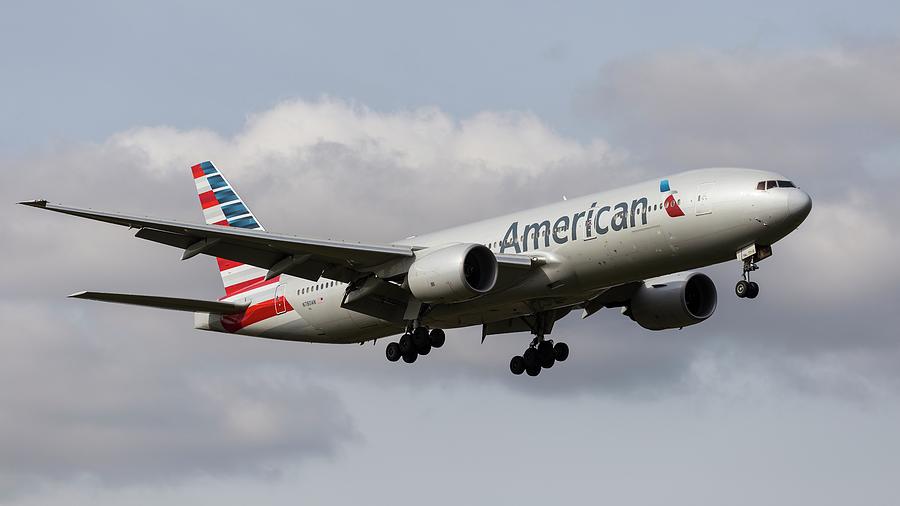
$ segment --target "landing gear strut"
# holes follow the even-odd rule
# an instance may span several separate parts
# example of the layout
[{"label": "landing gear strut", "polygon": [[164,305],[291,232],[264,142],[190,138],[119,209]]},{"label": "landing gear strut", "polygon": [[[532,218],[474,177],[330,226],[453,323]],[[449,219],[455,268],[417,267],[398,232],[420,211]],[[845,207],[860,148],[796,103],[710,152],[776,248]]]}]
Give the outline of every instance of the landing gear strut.
[{"label": "landing gear strut", "polygon": [[542,369],[551,368],[557,362],[564,362],[569,356],[569,347],[563,342],[554,342],[545,338],[545,334],[552,324],[547,322],[547,315],[538,313],[533,328],[534,338],[523,354],[512,357],[510,364],[510,371],[515,375],[521,375],[523,372],[533,377],[538,375]]}]

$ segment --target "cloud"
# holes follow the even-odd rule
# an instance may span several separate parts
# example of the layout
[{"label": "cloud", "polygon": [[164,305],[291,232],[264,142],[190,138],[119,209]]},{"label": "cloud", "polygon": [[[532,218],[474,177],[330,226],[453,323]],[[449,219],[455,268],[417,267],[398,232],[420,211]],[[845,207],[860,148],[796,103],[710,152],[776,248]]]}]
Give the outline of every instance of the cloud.
[{"label": "cloud", "polygon": [[[532,183],[537,180],[545,181],[562,172],[617,178],[609,168],[621,165],[626,155],[613,149],[600,138],[584,143],[558,135],[531,113],[486,111],[459,120],[434,107],[386,113],[327,97],[314,102],[299,100],[286,101],[267,111],[250,116],[244,129],[230,139],[204,130],[182,131],[167,127],[139,128],[113,136],[104,146],[127,153],[153,174],[179,173],[202,157],[212,159],[244,192],[256,194],[250,201],[278,227],[307,230],[311,233],[382,240],[403,237],[419,231],[414,223],[396,221],[396,216],[411,212],[421,217],[421,223],[434,226],[462,223],[513,206],[528,207],[533,196],[543,201],[560,199],[565,184],[550,181],[540,189],[558,192],[541,195]],[[330,220],[298,220],[295,215],[327,208],[332,214]],[[346,202],[363,202],[367,209],[363,218],[357,206],[335,205]],[[285,219],[283,205],[290,199],[293,203],[290,219]],[[467,206],[458,205],[464,197]]]},{"label": "cloud", "polygon": [[658,53],[642,58],[614,62],[602,68],[598,80],[583,89],[578,100],[590,114],[602,118],[614,131],[612,138],[640,154],[655,165],[746,165],[768,167],[793,175],[806,186],[820,192],[837,192],[873,177],[897,179],[897,171],[881,171],[886,155],[895,162],[900,128],[900,43],[895,42],[804,51],[687,51]]},{"label": "cloud", "polygon": [[[880,142],[834,140],[840,126],[821,129],[817,135],[798,135],[804,156],[784,137],[805,126],[838,121],[839,112],[791,105],[789,96],[802,96],[803,72],[775,87],[749,86],[745,81],[786,72],[806,61],[818,86],[835,90],[853,83],[842,68],[879,59],[878,51],[843,58],[799,55],[774,62],[721,55],[680,56],[682,66],[661,58],[609,66],[590,99],[615,127],[615,144],[599,138],[578,140],[558,134],[530,112],[486,111],[460,119],[433,107],[382,113],[341,99],[291,100],[249,117],[244,128],[231,137],[209,130],[142,127],[120,132],[101,143],[54,147],[0,162],[0,195],[8,202],[39,196],[66,203],[194,221],[200,219],[188,166],[211,158],[228,177],[270,231],[381,242],[558,200],[562,195],[598,191],[661,174],[725,160],[763,166],[788,166],[815,190],[814,215],[762,265],[763,296],[752,302],[729,297],[739,269],[735,263],[709,269],[720,286],[720,308],[709,322],[677,332],[651,333],[611,310],[582,321],[570,315],[553,335],[571,344],[573,357],[537,381],[508,375],[507,361],[526,346],[529,336],[493,336],[482,346],[474,329],[451,331],[447,346],[411,367],[385,363],[382,346],[331,347],[266,341],[194,332],[184,315],[63,300],[60,296],[81,289],[103,289],[202,297],[218,296],[219,282],[208,258],[179,263],[177,250],[130,239],[124,229],[16,207],[0,225],[10,260],[0,265],[7,290],[0,303],[6,325],[0,379],[23,388],[0,392],[8,409],[0,418],[0,446],[11,449],[0,458],[0,475],[53,481],[88,474],[110,483],[163,482],[202,474],[267,473],[283,462],[336,453],[346,440],[358,440],[354,421],[334,393],[320,386],[336,375],[395,385],[417,382],[497,382],[533,395],[589,394],[641,398],[682,389],[695,389],[722,380],[722,365],[739,355],[768,375],[802,390],[866,394],[869,385],[895,385],[889,362],[899,349],[894,336],[897,274],[889,255],[897,246],[888,212],[897,208],[871,174],[848,181],[834,161],[821,165],[819,150],[859,162],[862,150],[887,144],[888,132],[870,136]],[[850,114],[856,124],[891,132],[895,125],[890,106]],[[719,89],[726,97],[707,102],[701,96]],[[705,70],[705,79],[680,76],[690,70]],[[656,97],[652,80],[671,84]],[[784,101],[793,112],[780,112],[770,101]],[[762,128],[779,114],[790,116],[771,128]],[[890,89],[871,88],[886,100]]]},{"label": "cloud", "polygon": [[205,366],[206,360],[216,358],[215,350],[208,356],[164,352],[159,338],[173,331],[171,324],[103,317],[65,309],[49,314],[47,302],[15,302],[7,300],[0,303],[0,316],[6,328],[2,339],[4,353],[0,360],[0,402],[5,407],[0,420],[0,477],[16,486],[4,487],[0,499],[47,481],[88,477],[113,486],[149,483],[179,483],[196,477],[247,474],[263,476],[277,475],[285,461],[296,462],[315,456],[331,456],[347,443],[360,439],[353,420],[333,392],[308,379],[301,369],[285,370],[253,362],[242,368],[222,370],[222,359]]}]

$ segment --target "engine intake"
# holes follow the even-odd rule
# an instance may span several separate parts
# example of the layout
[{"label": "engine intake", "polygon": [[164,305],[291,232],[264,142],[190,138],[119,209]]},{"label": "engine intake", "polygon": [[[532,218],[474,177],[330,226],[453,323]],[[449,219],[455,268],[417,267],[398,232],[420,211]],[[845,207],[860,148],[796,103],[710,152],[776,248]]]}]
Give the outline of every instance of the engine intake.
[{"label": "engine intake", "polygon": [[428,249],[416,252],[417,257],[409,269],[407,280],[410,291],[419,300],[426,303],[450,303],[466,301],[479,296],[491,290],[496,283],[498,268],[494,254],[485,246],[478,244],[456,244],[448,246]]},{"label": "engine intake", "polygon": [[717,292],[713,281],[703,273],[687,273],[645,282],[632,297],[626,314],[641,326],[649,330],[660,330],[680,328],[702,322],[713,314],[717,305]]}]

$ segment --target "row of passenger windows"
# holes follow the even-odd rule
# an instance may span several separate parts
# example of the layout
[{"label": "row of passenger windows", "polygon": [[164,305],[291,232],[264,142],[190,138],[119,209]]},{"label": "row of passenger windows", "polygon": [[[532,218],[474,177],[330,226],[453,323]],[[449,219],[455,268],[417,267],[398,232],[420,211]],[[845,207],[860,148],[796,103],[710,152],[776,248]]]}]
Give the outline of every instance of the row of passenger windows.
[{"label": "row of passenger windows", "polygon": [[793,182],[785,180],[769,180],[767,181],[760,181],[757,186],[756,190],[765,190],[775,188],[797,188]]},{"label": "row of passenger windows", "polygon": [[297,292],[298,295],[310,293],[324,289],[340,285],[346,284],[341,282],[335,281],[326,281],[328,282],[321,283],[300,289]]},{"label": "row of passenger windows", "polygon": [[[487,247],[492,249],[501,247],[503,240],[486,243],[482,243]],[[665,203],[660,203],[648,207],[648,211],[656,211],[665,209],[666,205]],[[562,226],[560,227],[556,227],[556,232],[568,232],[568,226]],[[547,231],[541,231],[539,237],[543,238],[547,236]],[[517,238],[520,241],[524,242],[525,237],[524,235]],[[675,203],[675,205],[681,205],[681,199],[678,199]],[[513,242],[508,242],[507,247],[512,246]]]}]

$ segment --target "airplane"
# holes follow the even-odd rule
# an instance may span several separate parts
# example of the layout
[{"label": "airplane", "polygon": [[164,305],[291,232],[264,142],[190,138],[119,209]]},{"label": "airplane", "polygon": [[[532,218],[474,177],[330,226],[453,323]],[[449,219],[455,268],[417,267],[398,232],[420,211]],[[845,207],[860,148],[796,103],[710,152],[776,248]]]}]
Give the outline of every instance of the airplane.
[{"label": "airplane", "polygon": [[641,327],[651,330],[679,329],[705,321],[715,312],[718,294],[712,279],[695,269],[737,259],[743,271],[735,287],[736,297],[753,299],[759,294],[759,285],[750,278],[761,260],[772,256],[772,244],[794,231],[811,212],[812,198],[783,175],[768,171],[732,168],[699,169],[610,190],[384,244],[371,244],[310,238],[267,232],[215,165],[208,161],[190,167],[207,225],[187,223],[56,205],[40,199],[19,204],[136,229],[135,237],[183,249],[182,261],[201,254],[215,257],[226,294],[217,301],[90,291],[71,294],[75,298],[193,312],[195,329],[274,339],[318,343],[360,343],[400,334],[384,348],[388,361],[412,363],[445,343],[445,329],[481,325],[482,341],[490,335],[528,331],[534,337],[523,353],[512,358],[508,367],[513,374],[534,376],[569,357],[568,344],[548,338],[557,320],[578,309],[584,319],[604,308],[617,308]]}]

